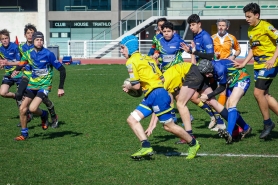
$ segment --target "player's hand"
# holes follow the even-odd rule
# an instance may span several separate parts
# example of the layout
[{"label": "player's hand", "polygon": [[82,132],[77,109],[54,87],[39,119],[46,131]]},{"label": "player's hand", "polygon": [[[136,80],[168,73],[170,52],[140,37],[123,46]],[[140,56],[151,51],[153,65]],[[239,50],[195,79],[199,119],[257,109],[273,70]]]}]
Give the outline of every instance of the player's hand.
[{"label": "player's hand", "polygon": [[4,66],[8,65],[8,61],[5,59],[3,60],[2,58],[0,61],[0,65],[3,66]]},{"label": "player's hand", "polygon": [[149,137],[151,135],[154,128],[150,128],[150,126],[145,132],[145,134]]},{"label": "player's hand", "polygon": [[182,42],[183,43],[180,43],[181,48],[180,46],[180,48],[184,50],[185,52],[190,53],[190,47],[186,44]]},{"label": "player's hand", "polygon": [[271,58],[271,59],[266,61],[265,64],[265,68],[268,69],[272,68],[274,66],[275,60],[276,59]]},{"label": "player's hand", "polygon": [[208,96],[206,94],[202,94],[200,98],[202,102],[206,102],[208,100]]},{"label": "player's hand", "polygon": [[155,53],[152,57],[154,59],[158,59],[159,55],[159,53]]},{"label": "player's hand", "polygon": [[241,68],[245,67],[244,64],[238,62],[234,60],[230,60],[235,64],[233,66],[236,68]]},{"label": "player's hand", "polygon": [[220,53],[218,52],[216,52],[214,53],[216,58],[219,59]]},{"label": "player's hand", "polygon": [[235,56],[230,56],[226,59],[232,60],[235,60]]},{"label": "player's hand", "polygon": [[64,96],[64,89],[58,89],[58,97]]},{"label": "player's hand", "polygon": [[11,75],[11,79],[12,78],[19,74],[20,71],[18,71],[14,70]]}]

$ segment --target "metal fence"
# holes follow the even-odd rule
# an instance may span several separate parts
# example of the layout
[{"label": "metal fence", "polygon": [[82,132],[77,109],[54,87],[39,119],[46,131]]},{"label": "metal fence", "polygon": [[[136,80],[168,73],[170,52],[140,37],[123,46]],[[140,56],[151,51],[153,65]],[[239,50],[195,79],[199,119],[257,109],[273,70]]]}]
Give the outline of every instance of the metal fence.
[{"label": "metal fence", "polygon": [[[86,40],[88,41],[80,40],[70,40],[66,42],[61,42],[49,43],[48,46],[59,46],[60,58],[64,56],[71,56],[74,58],[82,58],[86,59],[91,58],[95,58],[95,54],[110,43],[116,41],[114,40]],[[117,44],[106,51],[102,58],[121,58],[122,56],[120,52],[119,42],[118,44]],[[141,53],[148,54],[152,44],[152,40],[139,40],[139,50]],[[249,41],[247,40],[240,40],[238,41],[241,47],[241,53],[239,57],[243,58],[247,56],[249,45]],[[183,54],[183,58],[191,58],[189,57],[191,56],[184,52]],[[190,43],[190,41],[186,39],[186,42]]]}]

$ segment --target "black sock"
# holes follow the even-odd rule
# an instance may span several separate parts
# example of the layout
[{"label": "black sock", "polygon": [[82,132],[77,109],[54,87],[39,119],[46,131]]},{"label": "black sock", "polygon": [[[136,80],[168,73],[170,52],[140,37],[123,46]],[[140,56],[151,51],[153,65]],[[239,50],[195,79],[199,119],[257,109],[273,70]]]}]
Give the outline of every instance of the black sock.
[{"label": "black sock", "polygon": [[50,101],[48,97],[47,97],[43,99],[43,103],[46,105],[49,112],[51,116],[51,117],[55,117],[56,115],[53,102]]},{"label": "black sock", "polygon": [[141,141],[142,145],[143,148],[147,148],[151,147],[150,142],[147,140],[143,140]]},{"label": "black sock", "polygon": [[23,77],[19,85],[16,93],[15,94],[15,99],[19,101],[21,101],[25,91],[28,85],[29,81],[29,79],[28,79],[24,77]]},{"label": "black sock", "polygon": [[227,121],[228,121],[228,111],[225,107],[220,113],[221,116]]}]

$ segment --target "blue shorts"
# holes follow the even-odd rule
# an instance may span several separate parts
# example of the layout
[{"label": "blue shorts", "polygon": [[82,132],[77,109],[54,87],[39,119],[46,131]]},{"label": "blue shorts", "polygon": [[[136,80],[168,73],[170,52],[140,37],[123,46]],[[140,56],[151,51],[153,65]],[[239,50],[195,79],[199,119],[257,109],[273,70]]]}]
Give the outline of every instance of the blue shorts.
[{"label": "blue shorts", "polygon": [[261,79],[266,79],[266,80],[270,79],[274,79],[276,76],[278,72],[278,66],[275,67],[270,69],[262,68],[264,69],[254,69],[254,80],[255,82],[258,78]]},{"label": "blue shorts", "polygon": [[12,78],[9,76],[4,76],[2,80],[2,84],[6,84],[10,86],[14,85],[15,84],[18,86],[22,78]]},{"label": "blue shorts", "polygon": [[250,82],[251,84],[250,78],[248,78],[242,81],[237,82],[232,88],[227,88],[226,94],[227,98],[228,96],[229,98],[232,93],[234,87],[238,87],[242,89],[243,89],[244,93],[244,95],[250,86]]},{"label": "blue shorts", "polygon": [[167,91],[163,88],[156,88],[158,89],[154,89],[148,96],[144,98],[140,104],[136,108],[136,110],[140,111],[144,116],[144,117],[148,117],[150,115],[154,112],[158,118],[162,123],[172,118],[171,110],[174,109],[170,106],[171,100],[171,99]]}]

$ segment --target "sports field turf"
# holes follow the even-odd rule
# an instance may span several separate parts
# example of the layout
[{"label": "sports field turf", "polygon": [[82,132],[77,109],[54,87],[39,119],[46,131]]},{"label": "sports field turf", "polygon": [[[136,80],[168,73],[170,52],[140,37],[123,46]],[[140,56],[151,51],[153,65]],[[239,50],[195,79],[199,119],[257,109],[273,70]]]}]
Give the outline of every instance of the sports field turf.
[{"label": "sports field turf", "polygon": [[[255,100],[252,94],[254,85],[253,81],[249,91],[239,104],[238,108],[247,122],[252,126],[253,132],[251,136],[239,142],[228,145],[215,133],[206,128],[210,120],[208,115],[193,104],[189,102],[190,113],[194,116],[193,129],[195,134],[202,145],[197,158],[192,160],[185,160],[185,156],[176,156],[177,152],[187,153],[188,145],[177,145],[173,143],[179,139],[164,130],[159,124],[149,139],[156,153],[152,160],[133,161],[130,157],[141,145],[127,124],[126,119],[129,114],[140,102],[141,98],[133,98],[124,93],[121,88],[124,79],[129,76],[124,65],[82,65],[80,66],[66,66],[67,72],[67,77],[65,85],[65,97],[57,98],[57,90],[59,78],[59,72],[55,71],[53,90],[49,96],[55,105],[55,110],[59,116],[60,128],[54,129],[42,130],[39,117],[35,117],[28,125],[30,138],[26,141],[16,141],[12,139],[20,134],[20,128],[16,127],[18,120],[18,111],[14,100],[0,97],[0,184],[10,184],[17,185],[30,184],[34,185],[41,184],[45,185],[92,184],[128,184],[146,185],[157,184],[161,185],[180,184],[209,185],[214,184],[278,184],[278,123],[272,134],[272,138],[265,141],[258,138],[263,126],[262,118]],[[271,93],[278,100],[277,78],[271,86]],[[278,117],[271,112],[272,120],[277,123]],[[143,127],[147,128],[149,119],[142,121]],[[252,67],[248,65],[248,70],[252,75]],[[244,156],[231,156],[234,154],[241,154]],[[44,104],[40,107],[45,109]],[[2,69],[0,75],[4,74]]]}]

